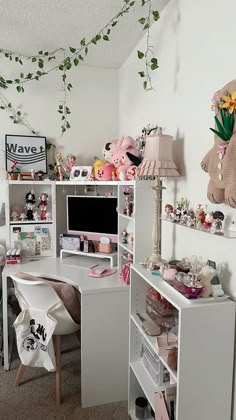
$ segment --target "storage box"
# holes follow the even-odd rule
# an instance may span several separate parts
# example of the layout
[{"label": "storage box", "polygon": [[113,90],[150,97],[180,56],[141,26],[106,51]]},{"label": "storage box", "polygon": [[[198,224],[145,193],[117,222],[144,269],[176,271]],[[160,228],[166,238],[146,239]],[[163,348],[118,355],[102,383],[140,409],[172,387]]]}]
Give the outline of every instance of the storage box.
[{"label": "storage box", "polygon": [[170,376],[168,371],[162,363],[160,359],[157,354],[153,351],[147,343],[143,340],[142,346],[143,362],[148,372],[154,381],[157,385],[162,385],[170,381]]},{"label": "storage box", "polygon": [[100,243],[99,241],[98,247],[98,251],[102,253],[112,253],[112,245],[111,243],[105,244],[107,243]]}]

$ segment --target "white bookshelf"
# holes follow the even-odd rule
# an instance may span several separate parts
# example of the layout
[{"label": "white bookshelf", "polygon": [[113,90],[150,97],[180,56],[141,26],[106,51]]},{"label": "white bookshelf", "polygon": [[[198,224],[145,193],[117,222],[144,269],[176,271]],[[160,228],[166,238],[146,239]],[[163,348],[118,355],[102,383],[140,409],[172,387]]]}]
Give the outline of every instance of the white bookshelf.
[{"label": "white bookshelf", "polygon": [[[145,396],[148,400],[150,405],[154,410],[155,393],[161,389],[153,381],[142,362],[141,353],[142,340],[148,343],[152,350],[157,353],[156,338],[148,336],[142,328],[142,323],[136,313],[146,312],[146,297],[148,289],[151,286],[161,294],[177,309],[179,321],[178,336],[178,366],[177,371],[172,371],[167,364],[167,352],[159,356],[161,361],[168,370],[173,379],[176,383],[177,391],[176,420],[231,420],[231,406],[234,352],[235,303],[229,299],[219,302],[208,302],[199,304],[193,300],[188,300],[162,279],[153,275],[139,264],[133,264],[131,271],[130,313],[129,368],[129,412],[131,419],[135,420],[135,399],[140,396]],[[164,388],[171,385],[166,384]]]}]

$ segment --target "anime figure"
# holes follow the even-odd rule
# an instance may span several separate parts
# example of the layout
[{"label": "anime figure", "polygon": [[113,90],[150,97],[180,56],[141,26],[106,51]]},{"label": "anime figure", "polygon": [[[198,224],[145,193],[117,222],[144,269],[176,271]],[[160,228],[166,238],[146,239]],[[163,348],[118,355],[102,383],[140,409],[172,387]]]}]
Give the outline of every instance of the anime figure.
[{"label": "anime figure", "polygon": [[215,229],[215,234],[223,235],[224,234],[222,229],[223,225],[224,215],[221,211],[215,211],[213,214],[213,222]]},{"label": "anime figure", "polygon": [[38,206],[38,207],[40,210],[40,219],[42,220],[46,220],[47,207],[48,195],[47,193],[42,193],[39,198],[40,202]]},{"label": "anime figure", "polygon": [[27,220],[34,220],[33,210],[35,206],[36,201],[34,193],[31,191],[27,193],[25,197],[26,204],[25,207],[27,209],[26,216]]}]

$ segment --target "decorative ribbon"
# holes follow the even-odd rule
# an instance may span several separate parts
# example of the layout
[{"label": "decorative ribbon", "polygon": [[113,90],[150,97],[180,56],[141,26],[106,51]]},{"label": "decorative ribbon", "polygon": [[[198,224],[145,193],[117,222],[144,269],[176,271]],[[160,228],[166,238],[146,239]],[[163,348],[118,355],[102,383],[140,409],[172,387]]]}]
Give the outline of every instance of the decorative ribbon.
[{"label": "decorative ribbon", "polygon": [[217,152],[218,154],[221,153],[223,157],[225,155],[228,145],[228,144],[221,143],[218,147],[218,151]]}]

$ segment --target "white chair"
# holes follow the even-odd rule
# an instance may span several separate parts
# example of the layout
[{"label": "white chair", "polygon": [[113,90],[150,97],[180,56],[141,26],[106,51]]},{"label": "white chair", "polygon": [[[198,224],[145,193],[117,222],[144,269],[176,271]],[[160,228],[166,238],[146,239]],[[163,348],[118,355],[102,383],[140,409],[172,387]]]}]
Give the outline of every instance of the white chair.
[{"label": "white chair", "polygon": [[[15,291],[21,310],[29,309],[43,311],[50,314],[57,322],[53,335],[54,341],[54,347],[56,359],[56,402],[59,406],[61,402],[61,359],[60,336],[75,333],[80,330],[80,326],[74,322],[61,299],[50,284],[50,281],[40,279],[36,281],[25,280],[14,275],[11,275],[15,287]],[[19,385],[26,366],[21,363],[16,377],[15,384],[17,386]]]}]

